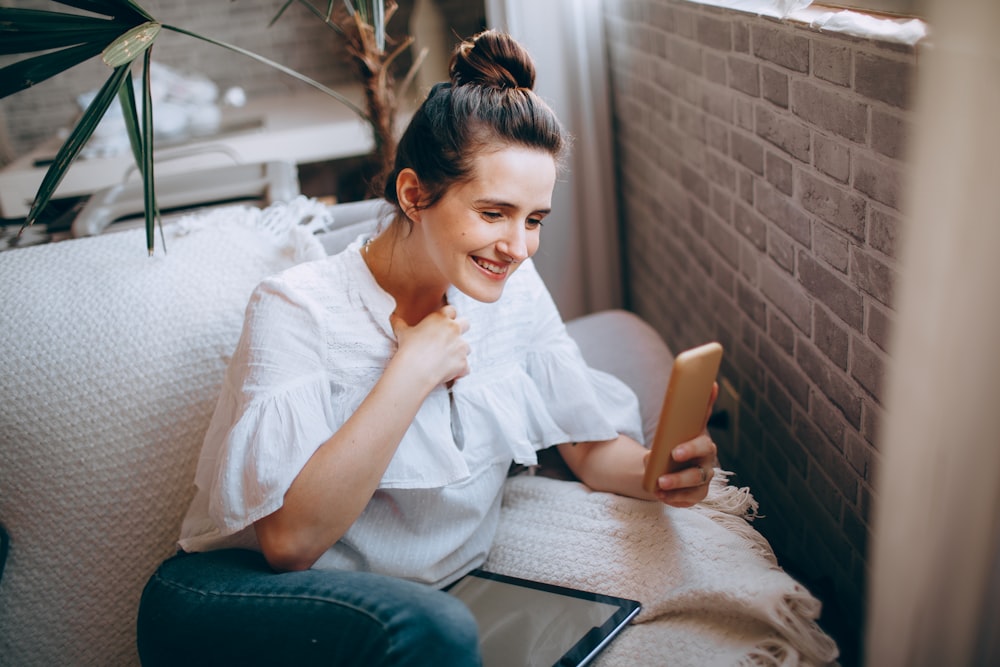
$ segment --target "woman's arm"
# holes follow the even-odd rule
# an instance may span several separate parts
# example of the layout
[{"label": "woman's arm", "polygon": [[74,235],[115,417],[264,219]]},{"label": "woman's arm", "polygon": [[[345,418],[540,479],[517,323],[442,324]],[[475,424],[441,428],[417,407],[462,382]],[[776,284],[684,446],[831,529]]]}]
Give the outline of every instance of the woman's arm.
[{"label": "woman's arm", "polygon": [[[662,475],[658,478],[658,488],[654,495],[643,490],[642,477],[651,452],[634,440],[622,435],[613,440],[588,443],[571,443],[559,445],[558,450],[567,465],[580,480],[595,490],[612,492],[636,498],[653,499],[677,507],[689,507],[704,499],[717,462],[717,447],[705,430],[701,435],[674,448],[670,454],[674,460],[685,465],[682,470]],[[706,424],[718,394],[718,385],[714,383],[705,419]]]},{"label": "woman's arm", "polygon": [[394,316],[393,324],[399,343],[398,350],[369,394],[344,425],[315,451],[285,493],[282,507],[254,523],[258,541],[269,564],[277,570],[306,570],[348,530],[371,499],[400,442],[430,391],[438,384],[467,374],[468,345],[461,336],[469,325],[464,319],[456,319],[454,307],[445,306],[411,328]]},{"label": "woman's arm", "polygon": [[[659,488],[655,494],[650,494],[642,488],[642,479],[649,450],[625,435],[612,440],[586,443],[570,443],[559,445],[558,450],[567,465],[579,479],[593,489],[642,499],[655,500],[677,507],[689,507],[706,498],[717,455],[716,445],[706,433],[675,448],[672,455],[678,462],[685,462],[692,467],[662,476],[658,480]],[[706,474],[703,482],[702,469]]]}]

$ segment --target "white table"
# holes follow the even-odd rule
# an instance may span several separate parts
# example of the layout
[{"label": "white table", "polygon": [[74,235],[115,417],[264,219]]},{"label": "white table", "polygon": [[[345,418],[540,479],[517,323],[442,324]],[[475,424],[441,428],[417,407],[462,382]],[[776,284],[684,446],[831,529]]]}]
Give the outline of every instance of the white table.
[{"label": "white table", "polygon": [[[251,99],[241,108],[224,108],[220,133],[193,139],[156,150],[156,176],[163,176],[234,164],[248,164],[283,161],[299,164],[363,155],[373,151],[374,144],[370,126],[340,101],[312,88],[304,88],[291,94]],[[17,219],[26,217],[48,167],[43,161],[53,159],[62,142],[57,136],[0,170],[0,218]],[[131,151],[110,157],[78,159],[71,167],[53,197],[60,198],[84,196],[138,177]],[[336,89],[364,109],[360,86],[343,86]]]}]

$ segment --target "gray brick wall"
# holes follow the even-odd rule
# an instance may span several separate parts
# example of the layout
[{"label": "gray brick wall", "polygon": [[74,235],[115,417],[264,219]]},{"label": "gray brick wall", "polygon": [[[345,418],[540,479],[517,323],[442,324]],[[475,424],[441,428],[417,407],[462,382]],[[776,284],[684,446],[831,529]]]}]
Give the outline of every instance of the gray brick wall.
[{"label": "gray brick wall", "polygon": [[[332,86],[353,79],[353,71],[346,65],[342,39],[302,6],[292,5],[272,27],[267,25],[284,4],[284,0],[139,0],[139,4],[160,21],[248,49]],[[75,99],[77,95],[98,88],[108,76],[109,70],[96,58],[67,72],[0,101],[0,122],[5,122],[14,155],[26,152],[62,128],[72,126],[79,112]],[[204,42],[172,33],[162,33],[157,40],[153,54],[155,60],[184,72],[199,72],[209,77],[223,90],[232,86],[242,86],[249,96],[275,94],[305,85],[275,70],[243,56]],[[451,30],[464,37],[473,33],[483,25],[485,13],[482,2],[461,2],[457,0],[438,0]],[[415,0],[398,0],[399,8],[389,25],[389,35],[404,35]],[[66,7],[37,0],[9,0],[3,5],[69,11]],[[0,57],[0,64],[5,64],[21,57]],[[399,62],[405,67],[409,61],[405,58]]]},{"label": "gray brick wall", "polygon": [[716,338],[728,349],[722,373],[737,389],[740,397],[739,438],[721,452],[722,465],[737,472],[736,483],[750,485],[766,516],[757,523],[788,568],[799,576],[845,620],[848,644],[863,627],[865,574],[878,443],[893,305],[900,198],[917,50],[812,30],[806,26],[675,0],[606,0],[605,21],[608,36],[630,307],[653,324],[676,351]]}]

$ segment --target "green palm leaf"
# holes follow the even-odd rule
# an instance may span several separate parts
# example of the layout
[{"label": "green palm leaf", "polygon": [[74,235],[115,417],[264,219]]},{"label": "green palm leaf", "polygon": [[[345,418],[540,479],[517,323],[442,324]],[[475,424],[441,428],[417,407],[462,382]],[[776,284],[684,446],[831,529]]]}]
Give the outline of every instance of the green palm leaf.
[{"label": "green palm leaf", "polygon": [[161,29],[161,23],[152,21],[135,26],[114,40],[102,53],[102,59],[105,64],[112,68],[133,62],[138,55],[151,47]]},{"label": "green palm leaf", "polygon": [[45,11],[9,8],[0,8],[0,53],[4,54],[27,53],[51,49],[87,41],[94,41],[94,35],[102,35],[109,32],[122,33],[137,22],[135,21],[122,21]]},{"label": "green palm leaf", "polygon": [[[132,78],[131,71],[123,81],[118,93],[118,98],[122,107],[126,128],[134,158],[144,179],[144,204],[146,200],[146,186],[150,183],[152,206],[144,205],[147,242],[148,250],[152,252],[153,227],[160,215],[155,199],[155,192],[152,192],[152,179],[145,179],[145,171],[146,153],[152,155],[151,151],[145,151],[143,146],[151,146],[151,138],[145,135],[139,122]],[[144,106],[151,103],[145,97],[146,88],[144,85]],[[161,243],[165,243],[162,234],[162,223],[161,227]]]},{"label": "green palm leaf", "polygon": [[142,144],[144,148],[141,165],[144,189],[144,211],[147,248],[149,254],[153,255],[154,245],[154,221],[158,214],[155,196],[153,148],[153,109],[151,93],[151,78],[150,73],[151,49],[147,49],[144,54],[143,71],[143,85]]},{"label": "green palm leaf", "polygon": [[143,142],[140,132],[132,75],[130,70],[123,80],[118,92],[118,99],[122,109],[125,124],[135,162],[141,170],[143,162]]},{"label": "green palm leaf", "polygon": [[38,10],[0,8],[0,55],[49,51],[11,64],[0,70],[0,98],[8,96],[71,68],[95,55],[133,27],[141,17],[133,11],[124,12],[125,5],[120,1],[95,3],[105,9],[129,14],[131,20],[108,19]]},{"label": "green palm leaf", "polygon": [[60,4],[69,6],[107,16],[130,18],[133,23],[140,23],[154,19],[142,8],[130,0],[52,0]]},{"label": "green palm leaf", "polygon": [[[25,223],[31,225],[51,199],[71,165],[94,132],[116,95],[121,103],[132,150],[143,179],[147,248],[152,254],[155,222],[159,217],[155,196],[153,172],[153,126],[150,78],[151,47],[160,29],[165,28],[243,54],[320,90],[345,105],[367,122],[371,122],[367,113],[343,95],[285,66],[245,49],[179,28],[160,24],[133,0],[52,0],[57,4],[83,10],[98,16],[0,7],[0,55],[43,53],[0,68],[0,99],[69,69],[100,53],[113,71],[70,134],[44,176]],[[142,120],[138,115],[130,68],[138,53],[144,53]],[[328,0],[328,15],[334,2]],[[287,9],[288,1],[278,14]]]},{"label": "green palm leaf", "polygon": [[60,149],[44,177],[24,225],[33,224],[41,211],[48,203],[67,172],[70,165],[77,156],[100,122],[118,91],[124,78],[129,71],[129,65],[124,65],[115,69],[86,110],[66,141]]},{"label": "green palm leaf", "polygon": [[106,27],[96,28],[86,28],[75,30],[24,32],[9,34],[0,29],[0,55],[22,54],[59,48],[91,42],[109,43],[129,27],[124,24],[115,24],[103,20]]},{"label": "green palm leaf", "polygon": [[113,39],[106,43],[98,42],[86,43],[22,60],[0,69],[0,98],[5,97],[59,74],[100,53]]}]

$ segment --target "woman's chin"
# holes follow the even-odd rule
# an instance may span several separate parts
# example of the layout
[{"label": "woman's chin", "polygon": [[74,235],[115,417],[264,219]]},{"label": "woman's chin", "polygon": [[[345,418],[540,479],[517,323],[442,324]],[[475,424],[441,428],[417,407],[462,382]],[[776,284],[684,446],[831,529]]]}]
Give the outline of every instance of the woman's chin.
[{"label": "woman's chin", "polygon": [[502,275],[490,274],[476,264],[471,273],[467,273],[461,276],[459,281],[452,284],[464,294],[475,300],[486,303],[493,303],[500,299],[511,272],[507,272]]},{"label": "woman's chin", "polygon": [[454,284],[454,287],[467,296],[477,301],[485,303],[492,303],[497,301],[501,298],[507,280],[498,281],[492,280],[486,280],[479,276],[475,276],[472,280],[465,280]]},{"label": "woman's chin", "polygon": [[502,295],[503,290],[503,286],[495,287],[493,289],[471,288],[459,285],[454,285],[458,290],[467,296],[477,301],[485,303],[493,303],[499,300]]}]

